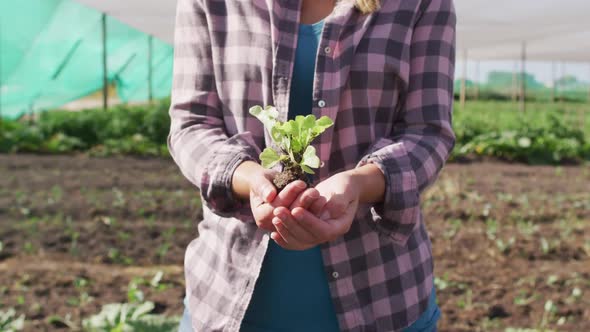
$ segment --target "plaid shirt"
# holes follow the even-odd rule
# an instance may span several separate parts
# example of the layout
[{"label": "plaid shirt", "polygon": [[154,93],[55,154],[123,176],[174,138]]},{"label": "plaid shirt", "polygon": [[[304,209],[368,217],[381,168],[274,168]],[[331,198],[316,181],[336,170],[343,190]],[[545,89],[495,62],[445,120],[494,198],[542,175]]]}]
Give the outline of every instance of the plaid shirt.
[{"label": "plaid shirt", "polygon": [[[414,322],[426,308],[433,285],[433,265],[431,247],[420,206],[420,193],[435,180],[454,145],[451,118],[455,53],[455,14],[452,0],[382,0],[382,8],[373,14],[363,15],[355,9],[351,0],[341,0],[326,21],[319,46],[313,93],[313,115],[335,118],[335,125],[320,137],[314,145],[325,164],[318,172],[320,181],[336,173],[369,163],[375,163],[385,174],[386,190],[384,203],[360,206],[350,231],[339,239],[321,246],[329,287],[341,329],[345,331],[398,331]],[[182,172],[201,192],[204,220],[198,224],[199,237],[189,244],[185,257],[186,288],[195,331],[238,331],[254,289],[268,245],[269,234],[256,227],[248,204],[232,197],[231,180],[234,169],[244,160],[257,160],[261,149],[270,141],[260,122],[247,113],[252,105],[276,105],[282,121],[287,118],[290,86],[296,46],[301,0],[179,0],[176,24],[174,78],[170,114],[172,122],[168,142],[171,154]]]}]

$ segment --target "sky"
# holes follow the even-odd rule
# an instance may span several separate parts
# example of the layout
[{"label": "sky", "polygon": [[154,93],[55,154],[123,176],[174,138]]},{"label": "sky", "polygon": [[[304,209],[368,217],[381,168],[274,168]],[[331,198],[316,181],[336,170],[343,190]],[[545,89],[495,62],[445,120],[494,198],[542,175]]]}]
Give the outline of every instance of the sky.
[{"label": "sky", "polygon": [[[590,82],[590,62],[586,63],[568,63],[556,62],[555,64],[548,62],[531,61],[526,63],[526,71],[534,75],[538,81],[542,82],[547,86],[552,86],[553,76],[553,71],[555,67],[556,79],[567,75],[571,75],[576,77],[581,81]],[[516,66],[519,73],[521,69],[520,61],[483,61],[479,62],[479,75],[477,68],[478,66],[476,61],[468,61],[467,72],[467,79],[484,83],[487,79],[488,73],[495,70],[512,72]],[[462,60],[457,60],[456,67],[456,79],[463,77],[463,67],[464,65]]]}]

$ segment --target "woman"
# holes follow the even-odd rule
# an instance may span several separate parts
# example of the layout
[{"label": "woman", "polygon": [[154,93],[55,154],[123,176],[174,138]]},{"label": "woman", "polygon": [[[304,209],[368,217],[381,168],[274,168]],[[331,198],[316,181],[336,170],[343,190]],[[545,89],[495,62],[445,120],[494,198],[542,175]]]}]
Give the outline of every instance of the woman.
[{"label": "woman", "polygon": [[[204,220],[198,225],[199,237],[189,244],[185,257],[187,308],[180,330],[215,331],[434,331],[440,314],[435,300],[431,246],[419,205],[420,193],[435,180],[454,145],[451,117],[455,43],[455,16],[452,0],[250,0],[246,1],[200,0],[179,0],[176,30],[174,81],[170,114],[172,122],[168,143],[170,152],[183,174],[201,191]],[[260,151],[270,141],[259,122],[247,113],[253,105],[276,105],[282,121],[302,114],[327,115],[336,123],[314,144],[324,165],[316,174],[313,189],[298,180],[278,193],[270,181],[275,171],[265,170],[257,162]]]}]

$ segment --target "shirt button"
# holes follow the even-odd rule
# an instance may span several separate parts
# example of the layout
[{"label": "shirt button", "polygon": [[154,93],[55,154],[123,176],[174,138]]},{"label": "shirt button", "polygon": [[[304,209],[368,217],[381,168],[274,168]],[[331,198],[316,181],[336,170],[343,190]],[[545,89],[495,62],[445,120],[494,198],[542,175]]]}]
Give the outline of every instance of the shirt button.
[{"label": "shirt button", "polygon": [[339,277],[339,273],[335,271],[332,273],[332,277],[336,279],[337,278]]},{"label": "shirt button", "polygon": [[321,109],[322,108],[326,106],[326,102],[324,100],[320,100],[318,101],[318,105]]},{"label": "shirt button", "polygon": [[327,54],[329,54],[331,51],[331,47],[328,46],[324,48],[324,52]]}]

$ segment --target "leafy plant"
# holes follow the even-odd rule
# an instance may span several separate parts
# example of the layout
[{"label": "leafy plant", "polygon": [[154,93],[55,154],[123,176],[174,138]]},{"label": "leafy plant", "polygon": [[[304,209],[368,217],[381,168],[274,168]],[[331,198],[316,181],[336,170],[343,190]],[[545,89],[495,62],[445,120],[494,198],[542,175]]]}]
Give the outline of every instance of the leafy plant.
[{"label": "leafy plant", "polygon": [[321,162],[316,153],[316,149],[311,145],[312,141],[335,123],[326,115],[317,120],[314,115],[298,116],[293,120],[282,122],[277,119],[279,114],[275,107],[271,106],[264,108],[260,106],[255,106],[249,109],[250,113],[261,121],[268,132],[272,140],[279,150],[277,151],[271,147],[267,147],[260,155],[260,159],[263,167],[267,168],[271,168],[280,163],[284,166],[283,172],[276,177],[274,183],[280,190],[289,183],[297,179],[307,180],[303,174],[314,174],[313,168],[320,168]]},{"label": "leafy plant", "polygon": [[141,278],[134,278],[130,283],[128,289],[127,295],[129,303],[139,303],[143,302],[145,298],[144,295],[143,291],[139,288],[139,285],[143,283],[145,281]]},{"label": "leafy plant", "polygon": [[140,304],[118,303],[104,305],[101,312],[87,319],[83,319],[83,326],[85,330],[92,332],[130,332],[134,331],[155,332],[177,331],[179,321],[177,317],[172,318],[159,315],[150,314],[155,307],[154,303],[149,301]]},{"label": "leafy plant", "polygon": [[[72,320],[71,314],[67,313],[64,318],[58,315],[52,315],[48,317],[46,319],[48,323],[57,328],[62,328],[66,327],[72,330],[79,330],[79,327]],[[75,306],[78,304],[71,304]]]},{"label": "leafy plant", "polygon": [[539,327],[541,328],[545,328],[550,321],[554,318],[556,311],[557,313],[557,308],[553,302],[552,300],[547,300],[544,306],[544,311],[541,322],[540,321]]},{"label": "leafy plant", "polygon": [[0,331],[9,332],[14,332],[22,330],[24,327],[25,316],[21,315],[17,317],[14,309],[10,308],[5,312],[0,310]]}]

